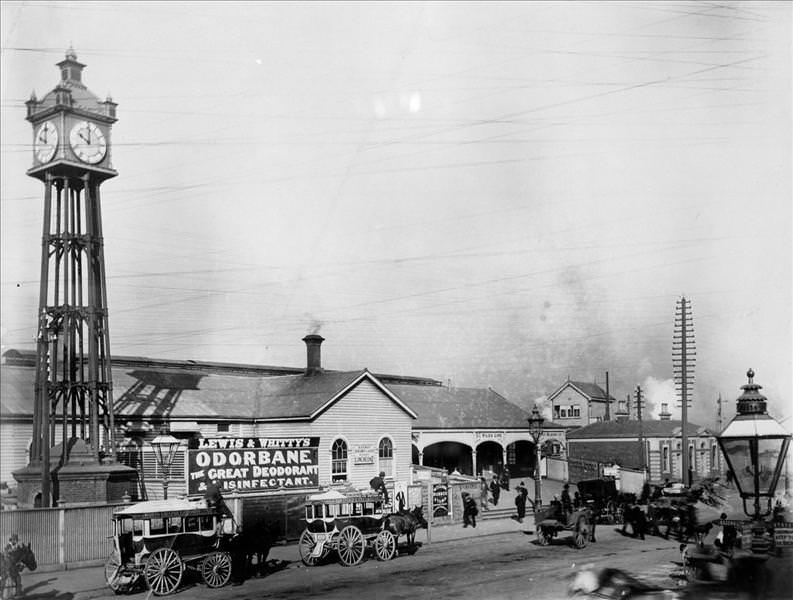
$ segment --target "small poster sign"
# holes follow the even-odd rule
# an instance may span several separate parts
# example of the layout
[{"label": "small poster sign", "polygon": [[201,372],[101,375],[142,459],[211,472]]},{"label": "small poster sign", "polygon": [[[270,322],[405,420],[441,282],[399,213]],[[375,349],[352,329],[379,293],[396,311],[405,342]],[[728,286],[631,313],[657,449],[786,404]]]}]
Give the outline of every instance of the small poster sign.
[{"label": "small poster sign", "polygon": [[785,527],[779,527],[774,529],[774,543],[776,547],[784,547],[793,546],[793,528]]},{"label": "small poster sign", "polygon": [[446,484],[434,484],[432,488],[433,498],[433,516],[437,517],[440,516],[448,516],[449,512],[448,495],[448,488]]}]

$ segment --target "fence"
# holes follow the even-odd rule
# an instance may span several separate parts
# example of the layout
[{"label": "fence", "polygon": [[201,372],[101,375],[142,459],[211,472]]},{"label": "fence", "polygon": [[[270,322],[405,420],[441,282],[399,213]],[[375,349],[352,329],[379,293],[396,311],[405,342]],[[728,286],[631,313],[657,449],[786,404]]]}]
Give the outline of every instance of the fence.
[{"label": "fence", "polygon": [[57,568],[76,567],[104,563],[113,548],[111,539],[112,531],[112,512],[120,505],[100,505],[96,506],[65,507],[0,511],[0,539],[4,544],[12,533],[18,533],[21,543],[30,543],[36,557],[38,565],[46,570]]},{"label": "fence", "polygon": [[546,474],[546,478],[558,481],[569,481],[568,464],[566,459],[547,457],[545,460],[547,467]]}]

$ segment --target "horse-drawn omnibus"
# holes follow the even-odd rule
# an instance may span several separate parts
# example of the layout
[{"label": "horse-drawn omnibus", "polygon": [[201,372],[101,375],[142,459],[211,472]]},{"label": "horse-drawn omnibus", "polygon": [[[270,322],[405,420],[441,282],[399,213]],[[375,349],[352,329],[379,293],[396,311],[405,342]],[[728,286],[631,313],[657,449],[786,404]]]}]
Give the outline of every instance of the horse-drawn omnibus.
[{"label": "horse-drawn omnibus", "polygon": [[113,516],[113,541],[114,549],[105,566],[105,576],[108,586],[116,593],[128,591],[138,586],[143,578],[154,595],[165,595],[174,592],[181,582],[186,569],[197,570],[207,586],[214,588],[226,585],[230,580],[232,568],[230,548],[235,529],[233,519],[207,507],[206,500],[173,500],[147,501],[134,504],[116,511]]},{"label": "horse-drawn omnibus", "polygon": [[367,548],[371,548],[378,560],[390,560],[396,555],[399,535],[407,535],[410,552],[415,549],[415,532],[418,527],[426,526],[420,507],[411,512],[390,513],[387,505],[383,505],[379,494],[366,491],[348,491],[331,490],[309,496],[305,504],[306,528],[300,536],[299,549],[302,562],[309,566],[317,565],[334,551],[344,566],[358,565],[363,559]]}]

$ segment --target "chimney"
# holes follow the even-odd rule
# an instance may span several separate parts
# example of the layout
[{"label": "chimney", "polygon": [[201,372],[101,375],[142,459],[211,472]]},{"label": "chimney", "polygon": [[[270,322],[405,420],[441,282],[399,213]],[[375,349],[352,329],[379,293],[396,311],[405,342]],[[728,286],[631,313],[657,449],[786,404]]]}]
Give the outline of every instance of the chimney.
[{"label": "chimney", "polygon": [[659,414],[659,419],[662,420],[667,420],[667,421],[671,419],[671,414],[668,409],[668,404],[666,403],[662,403],[661,406],[661,411]]},{"label": "chimney", "polygon": [[308,375],[322,372],[321,359],[321,344],[324,340],[324,338],[316,334],[309,334],[303,338],[307,348],[307,359],[306,374]]}]

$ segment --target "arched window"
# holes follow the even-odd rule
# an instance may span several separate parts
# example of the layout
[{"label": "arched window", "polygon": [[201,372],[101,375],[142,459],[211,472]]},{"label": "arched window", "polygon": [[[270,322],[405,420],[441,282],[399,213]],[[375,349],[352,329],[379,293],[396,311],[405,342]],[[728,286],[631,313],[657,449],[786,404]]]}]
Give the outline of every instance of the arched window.
[{"label": "arched window", "polygon": [[343,481],[347,481],[348,464],[348,451],[346,442],[340,438],[334,441],[331,449],[332,459],[332,467],[331,471],[332,475],[332,482]]},{"label": "arched window", "polygon": [[393,476],[394,459],[393,458],[393,444],[390,438],[382,438],[379,443],[378,455],[379,459],[379,471],[385,472],[386,476],[389,477]]}]

